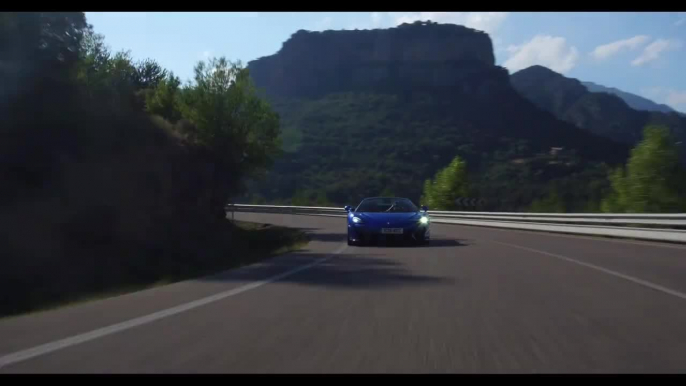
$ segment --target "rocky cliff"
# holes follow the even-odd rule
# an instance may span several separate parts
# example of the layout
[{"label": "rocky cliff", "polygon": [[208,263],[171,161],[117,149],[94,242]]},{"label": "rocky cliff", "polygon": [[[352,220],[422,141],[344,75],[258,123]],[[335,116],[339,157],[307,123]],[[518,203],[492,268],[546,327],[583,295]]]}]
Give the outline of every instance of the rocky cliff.
[{"label": "rocky cliff", "polygon": [[[427,22],[417,22],[388,29],[311,32],[302,30],[295,33],[276,54],[258,59],[249,63],[250,72],[257,86],[267,90],[269,94],[287,97],[314,97],[334,92],[355,91],[410,91],[415,92],[429,89],[433,91],[445,90],[469,92],[473,93],[500,84],[507,84],[508,73],[505,69],[495,66],[492,42],[486,33],[462,26]],[[490,81],[483,85],[485,79]]]}]

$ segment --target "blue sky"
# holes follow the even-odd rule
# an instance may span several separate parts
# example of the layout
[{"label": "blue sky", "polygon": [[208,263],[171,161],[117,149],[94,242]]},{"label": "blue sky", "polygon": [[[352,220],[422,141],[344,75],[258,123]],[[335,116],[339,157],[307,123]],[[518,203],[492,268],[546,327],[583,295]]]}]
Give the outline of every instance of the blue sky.
[{"label": "blue sky", "polygon": [[106,42],[114,50],[129,50],[135,59],[153,58],[185,80],[192,77],[194,63],[211,56],[222,56],[245,63],[256,58],[276,53],[284,41],[298,30],[353,29],[390,28],[400,23],[421,20],[459,24],[488,32],[493,41],[497,62],[513,72],[538,63],[568,76],[635,93],[686,112],[686,13],[565,13],[441,12],[305,13],[299,12],[193,13],[151,12],[99,13],[87,12],[87,18],[97,32],[105,35]]}]

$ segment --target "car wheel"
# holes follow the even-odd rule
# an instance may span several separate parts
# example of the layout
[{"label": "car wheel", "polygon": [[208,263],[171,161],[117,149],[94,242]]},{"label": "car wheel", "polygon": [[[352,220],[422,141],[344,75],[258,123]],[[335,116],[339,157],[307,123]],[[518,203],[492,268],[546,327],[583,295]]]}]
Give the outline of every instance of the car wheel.
[{"label": "car wheel", "polygon": [[359,244],[359,241],[357,242],[352,241],[351,237],[350,232],[348,232],[347,241],[348,246],[354,246]]},{"label": "car wheel", "polygon": [[428,245],[430,241],[429,239],[426,239],[422,237],[423,238],[415,240],[415,245],[419,245],[421,246]]}]

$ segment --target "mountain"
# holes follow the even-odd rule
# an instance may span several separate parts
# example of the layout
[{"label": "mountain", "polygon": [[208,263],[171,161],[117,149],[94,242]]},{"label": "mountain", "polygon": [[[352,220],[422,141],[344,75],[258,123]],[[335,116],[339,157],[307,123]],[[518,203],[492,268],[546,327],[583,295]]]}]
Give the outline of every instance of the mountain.
[{"label": "mountain", "polygon": [[[492,43],[488,34],[458,25],[417,22],[388,29],[320,32],[297,31],[276,54],[258,59],[247,64],[254,82],[265,94],[280,115],[285,153],[264,181],[252,185],[252,198],[274,202],[304,196],[338,204],[355,203],[364,197],[384,193],[406,196],[418,200],[424,181],[458,155],[466,160],[474,181],[472,195],[492,203],[492,208],[525,208],[536,197],[542,195],[552,181],[570,181],[587,173],[601,174],[601,163],[618,164],[624,162],[628,154],[628,146],[578,128],[557,118],[520,95],[511,85],[508,70],[495,65]],[[562,189],[583,195],[583,189]]]},{"label": "mountain", "polygon": [[[596,134],[630,145],[634,145],[641,140],[643,128],[650,124],[659,124],[669,127],[676,140],[686,144],[686,117],[675,112],[663,113],[663,112],[635,110],[621,98],[611,93],[589,91],[583,83],[576,79],[568,78],[543,66],[532,66],[514,73],[510,78],[512,86],[523,96],[535,104],[540,108],[553,114],[559,119]],[[686,162],[686,150],[681,152]]]},{"label": "mountain", "polygon": [[301,97],[315,97],[338,92],[354,92],[373,91],[379,93],[393,93],[405,90],[414,92],[422,90],[447,90],[457,87],[469,87],[469,76],[487,72],[492,84],[507,79],[507,71],[494,66],[495,60],[491,40],[486,33],[458,26],[419,22],[389,29],[312,32],[301,30],[292,35],[276,55],[261,58],[249,63],[250,73],[257,84],[264,87],[268,93],[294,98]]},{"label": "mountain", "polygon": [[615,95],[621,99],[630,107],[635,110],[650,111],[669,113],[675,112],[675,110],[664,104],[658,104],[646,98],[614,88],[607,87],[590,82],[580,82],[586,87],[588,91],[596,93],[606,93]]}]

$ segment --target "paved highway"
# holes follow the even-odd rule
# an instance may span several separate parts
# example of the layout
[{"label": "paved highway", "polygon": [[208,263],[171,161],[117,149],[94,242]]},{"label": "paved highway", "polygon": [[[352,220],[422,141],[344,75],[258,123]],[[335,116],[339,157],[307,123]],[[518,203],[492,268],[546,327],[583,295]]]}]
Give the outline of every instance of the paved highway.
[{"label": "paved highway", "polygon": [[0,320],[0,373],[122,373],[165,373],[382,372],[539,373],[564,372],[686,372],[686,246],[601,239],[451,225],[434,224],[430,247],[348,247],[345,243],[345,219],[338,217],[236,213],[237,219],[305,228],[314,240],[302,251],[227,273],[56,310]]}]

